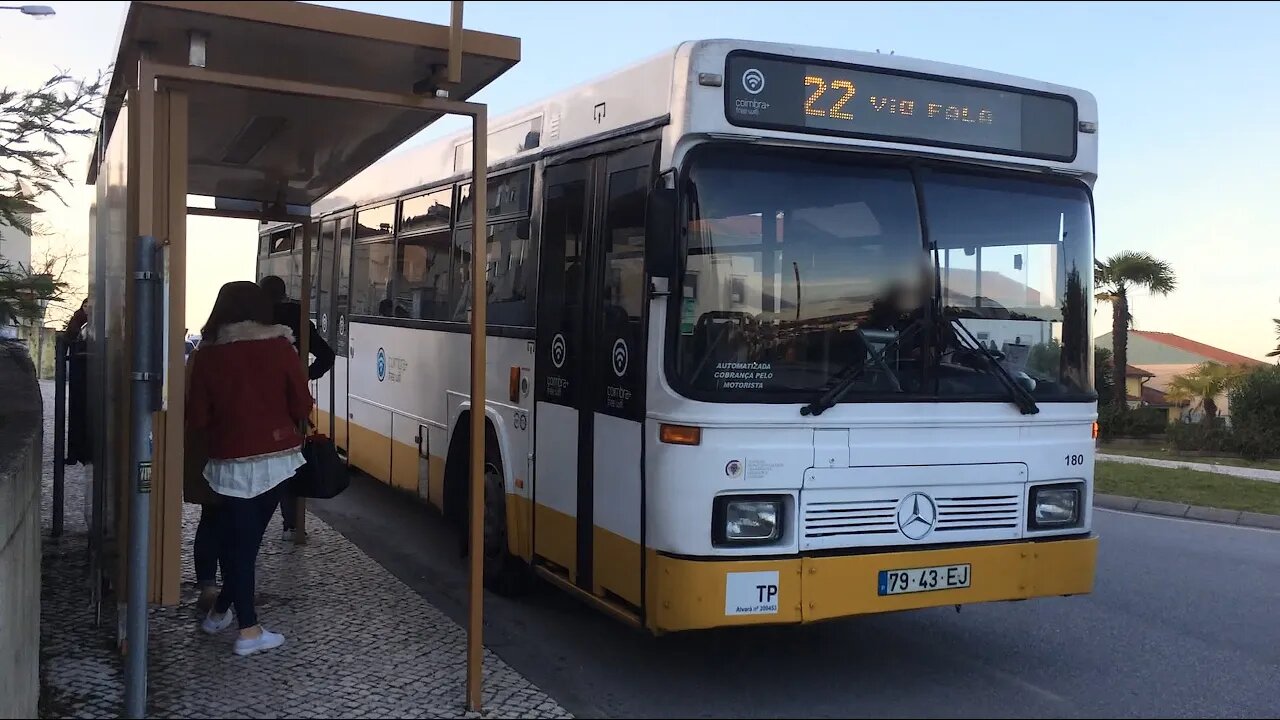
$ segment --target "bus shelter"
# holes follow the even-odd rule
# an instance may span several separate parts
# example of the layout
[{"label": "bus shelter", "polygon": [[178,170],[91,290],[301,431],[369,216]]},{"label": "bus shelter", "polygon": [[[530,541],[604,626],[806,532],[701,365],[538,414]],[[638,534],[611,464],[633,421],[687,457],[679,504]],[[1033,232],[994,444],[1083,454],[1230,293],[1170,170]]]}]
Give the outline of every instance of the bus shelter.
[{"label": "bus shelter", "polygon": [[[110,587],[120,616],[119,643],[126,656],[126,709],[135,718],[144,714],[148,604],[176,604],[179,598],[184,447],[186,216],[194,214],[303,224],[302,303],[303,326],[311,316],[311,205],[447,113],[472,117],[475,227],[485,227],[486,107],[467,100],[519,61],[520,39],[462,29],[462,1],[454,0],[448,27],[294,2],[133,2],[128,9],[87,180],[97,188],[90,219],[89,278],[90,423],[94,451],[90,500],[92,600],[100,610],[105,586]],[[471,710],[480,708],[481,552],[472,552],[467,698]],[[472,403],[484,403],[485,284],[475,284],[472,323]],[[472,413],[471,548],[480,548],[484,413]],[[213,198],[213,208],[189,206],[189,195]],[[484,254],[473,253],[475,277],[484,277]],[[302,333],[302,361],[305,365],[307,334]]]}]

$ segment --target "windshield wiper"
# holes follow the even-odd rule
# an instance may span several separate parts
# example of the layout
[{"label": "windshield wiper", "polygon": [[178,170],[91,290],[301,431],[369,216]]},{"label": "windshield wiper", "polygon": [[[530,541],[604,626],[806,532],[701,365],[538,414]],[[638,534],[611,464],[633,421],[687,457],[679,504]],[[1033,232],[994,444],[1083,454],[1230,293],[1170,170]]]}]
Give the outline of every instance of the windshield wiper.
[{"label": "windshield wiper", "polygon": [[817,416],[836,404],[844,394],[872,363],[880,364],[886,371],[899,392],[901,388],[884,363],[883,358],[893,348],[925,326],[924,319],[916,319],[907,328],[878,352],[871,349],[865,340],[865,336],[859,331],[859,335],[868,346],[869,356],[861,361],[846,365],[837,375],[839,379],[819,397],[800,409],[801,416]]},{"label": "windshield wiper", "polygon": [[952,327],[960,330],[963,335],[987,360],[989,366],[994,367],[997,375],[1010,391],[1015,404],[1023,415],[1037,414],[1040,410],[1034,398],[1027,389],[1018,382],[981,341],[976,338],[958,318],[949,318]]}]

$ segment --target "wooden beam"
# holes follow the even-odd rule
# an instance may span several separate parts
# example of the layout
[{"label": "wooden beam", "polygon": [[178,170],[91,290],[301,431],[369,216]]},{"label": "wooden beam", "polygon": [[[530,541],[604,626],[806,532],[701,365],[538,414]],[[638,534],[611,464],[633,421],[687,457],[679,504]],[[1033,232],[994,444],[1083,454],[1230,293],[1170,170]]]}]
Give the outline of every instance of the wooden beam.
[{"label": "wooden beam", "polygon": [[291,215],[268,212],[261,212],[194,207],[187,206],[185,211],[189,215],[233,219],[241,219],[274,222],[296,223],[301,224],[310,220],[310,216]]},{"label": "wooden beam", "polygon": [[365,90],[306,82],[222,72],[201,68],[154,63],[149,65],[155,76],[166,85],[173,83],[204,83],[274,93],[340,100],[472,117],[483,111],[484,105],[476,103],[422,96]]},{"label": "wooden beam", "polygon": [[452,89],[461,83],[462,77],[463,12],[463,0],[451,0],[451,14],[448,53],[448,65],[447,80]]}]

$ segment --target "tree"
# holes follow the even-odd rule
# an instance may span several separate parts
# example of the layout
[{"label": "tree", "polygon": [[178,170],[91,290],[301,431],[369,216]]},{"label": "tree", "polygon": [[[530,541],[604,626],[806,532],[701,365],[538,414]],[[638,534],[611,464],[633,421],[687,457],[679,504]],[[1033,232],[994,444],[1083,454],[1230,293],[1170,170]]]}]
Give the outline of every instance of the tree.
[{"label": "tree", "polygon": [[32,260],[32,273],[47,276],[55,283],[56,294],[48,298],[48,304],[44,314],[46,322],[60,323],[68,318],[78,307],[85,293],[83,284],[75,279],[74,266],[85,257],[85,253],[64,242],[56,246],[50,243]]},{"label": "tree", "polygon": [[1280,366],[1264,366],[1246,374],[1230,391],[1232,430],[1239,453],[1250,459],[1280,458]]},{"label": "tree", "polygon": [[1048,342],[1035,344],[1030,349],[1026,363],[1026,369],[1045,377],[1057,377],[1060,371],[1062,346],[1056,339],[1050,338]]},{"label": "tree", "polygon": [[1216,399],[1229,391],[1239,383],[1246,373],[1246,369],[1238,366],[1226,366],[1210,362],[1204,362],[1188,373],[1174,377],[1166,394],[1168,398],[1177,402],[1189,401],[1203,408],[1206,422],[1212,423],[1218,414]]},{"label": "tree", "polygon": [[1099,404],[1104,406],[1114,403],[1113,391],[1114,381],[1112,373],[1113,361],[1113,355],[1110,349],[1100,347],[1095,349],[1094,374],[1094,383],[1098,398]]},{"label": "tree", "polygon": [[[50,194],[66,205],[58,187],[74,183],[68,172],[71,159],[64,144],[68,139],[92,136],[95,130],[94,120],[100,116],[99,102],[105,83],[105,73],[99,73],[93,80],[80,80],[60,71],[36,89],[28,91],[0,88],[0,225],[16,228],[28,235],[34,234],[30,214],[39,210],[37,202]],[[69,255],[61,262],[53,257],[51,267],[29,267],[0,259],[0,325],[40,318],[51,303],[56,305],[68,286],[63,279],[70,259]]]},{"label": "tree", "polygon": [[1127,351],[1128,331],[1132,324],[1128,293],[1132,289],[1145,289],[1161,295],[1167,295],[1176,288],[1176,276],[1171,266],[1149,254],[1140,252],[1126,251],[1115,255],[1105,261],[1095,261],[1095,275],[1096,297],[1099,301],[1111,302],[1113,312],[1113,384],[1112,391],[1114,403],[1124,404],[1126,399],[1125,373],[1127,366]]},{"label": "tree", "polygon": [[42,196],[52,195],[65,204],[59,189],[60,185],[74,183],[67,171],[71,161],[64,143],[67,139],[92,136],[97,128],[93,121],[101,117],[99,102],[107,79],[101,71],[93,80],[80,80],[60,71],[36,89],[28,91],[0,88],[0,223],[31,233],[29,214]]},{"label": "tree", "polygon": [[1271,352],[1267,354],[1267,357],[1280,357],[1280,318],[1272,319],[1276,326],[1277,348]]}]

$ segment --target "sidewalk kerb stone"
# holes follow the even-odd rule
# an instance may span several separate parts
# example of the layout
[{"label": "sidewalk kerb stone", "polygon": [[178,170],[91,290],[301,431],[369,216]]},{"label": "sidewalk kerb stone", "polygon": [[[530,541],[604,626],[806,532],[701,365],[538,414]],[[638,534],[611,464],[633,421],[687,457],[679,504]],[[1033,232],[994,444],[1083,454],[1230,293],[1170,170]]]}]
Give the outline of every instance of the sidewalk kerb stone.
[{"label": "sidewalk kerb stone", "polygon": [[1186,504],[1158,500],[1140,499],[1135,508],[1136,512],[1174,517],[1185,517],[1190,507]]},{"label": "sidewalk kerb stone", "polygon": [[1094,497],[1094,503],[1095,507],[1130,512],[1135,511],[1138,503],[1138,499],[1122,496],[1096,493]]},{"label": "sidewalk kerb stone", "polygon": [[1280,530],[1280,515],[1274,515],[1250,512],[1242,512],[1239,519],[1239,524],[1255,527]]},{"label": "sidewalk kerb stone", "polygon": [[1241,512],[1234,510],[1230,510],[1208,507],[1189,506],[1185,518],[1228,524],[1240,524]]},{"label": "sidewalk kerb stone", "polygon": [[1280,530],[1280,515],[1268,514],[1189,505],[1098,493],[1094,497],[1095,508],[1171,517],[1178,517],[1221,524],[1234,525]]}]

